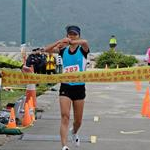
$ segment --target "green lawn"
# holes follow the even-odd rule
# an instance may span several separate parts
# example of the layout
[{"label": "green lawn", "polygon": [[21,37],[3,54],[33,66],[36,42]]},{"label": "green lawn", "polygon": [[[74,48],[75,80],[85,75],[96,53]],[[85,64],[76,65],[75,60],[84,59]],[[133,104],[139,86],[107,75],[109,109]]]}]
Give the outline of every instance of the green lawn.
[{"label": "green lawn", "polygon": [[[2,108],[3,108],[9,103],[14,103],[23,95],[25,95],[26,89],[22,89],[18,90],[19,89],[13,89],[13,91],[6,91],[2,90],[0,94],[1,109]],[[44,94],[42,93],[49,89],[50,86],[47,86],[46,84],[42,84],[37,87],[36,88],[36,95],[38,96],[42,94]],[[22,88],[21,86],[20,88]]]},{"label": "green lawn", "polygon": [[8,102],[9,103],[13,103],[17,101],[22,95],[25,95],[25,90],[13,90],[12,92],[10,91],[6,91],[2,90],[1,93],[1,104],[2,108],[6,106]]}]

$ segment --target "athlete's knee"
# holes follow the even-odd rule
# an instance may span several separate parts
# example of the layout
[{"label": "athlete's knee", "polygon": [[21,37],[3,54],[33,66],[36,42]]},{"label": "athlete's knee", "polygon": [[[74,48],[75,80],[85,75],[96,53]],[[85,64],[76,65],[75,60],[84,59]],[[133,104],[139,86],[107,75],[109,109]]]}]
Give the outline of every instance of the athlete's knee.
[{"label": "athlete's knee", "polygon": [[66,114],[62,114],[61,117],[63,123],[68,124],[69,122],[70,116]]}]

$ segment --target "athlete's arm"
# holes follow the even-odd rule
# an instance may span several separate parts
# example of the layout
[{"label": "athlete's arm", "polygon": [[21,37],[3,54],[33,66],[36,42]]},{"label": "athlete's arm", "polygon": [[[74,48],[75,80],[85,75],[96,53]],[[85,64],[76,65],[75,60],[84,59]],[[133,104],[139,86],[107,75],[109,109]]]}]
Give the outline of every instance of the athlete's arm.
[{"label": "athlete's arm", "polygon": [[69,46],[69,43],[70,39],[68,38],[64,38],[62,39],[57,41],[51,44],[50,44],[44,48],[45,52],[59,52],[60,50],[61,49],[67,46],[68,44]]},{"label": "athlete's arm", "polygon": [[72,44],[76,44],[81,45],[84,51],[87,52],[89,51],[89,48],[88,41],[84,39],[80,39],[76,40],[70,40],[69,43]]}]

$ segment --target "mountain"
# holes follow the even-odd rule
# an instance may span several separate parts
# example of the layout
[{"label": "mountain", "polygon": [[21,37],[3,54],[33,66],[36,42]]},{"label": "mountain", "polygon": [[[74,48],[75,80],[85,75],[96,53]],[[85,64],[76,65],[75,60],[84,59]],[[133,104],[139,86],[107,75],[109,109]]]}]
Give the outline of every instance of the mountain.
[{"label": "mountain", "polygon": [[[130,54],[145,54],[146,49],[150,44],[150,16],[149,18],[150,10],[150,1],[146,0],[140,1],[142,0],[73,0],[26,0],[27,5],[26,10],[26,42],[32,46],[43,46],[47,44],[51,43],[58,39],[63,38],[65,34],[65,27],[70,24],[74,24],[80,26],[82,30],[82,37],[87,39],[89,41],[92,52],[100,52],[108,49],[109,38],[112,34],[116,35],[118,43],[117,49]],[[6,43],[8,46],[13,44],[19,46],[21,37],[21,5],[22,0],[0,0],[0,38],[0,43]]]}]

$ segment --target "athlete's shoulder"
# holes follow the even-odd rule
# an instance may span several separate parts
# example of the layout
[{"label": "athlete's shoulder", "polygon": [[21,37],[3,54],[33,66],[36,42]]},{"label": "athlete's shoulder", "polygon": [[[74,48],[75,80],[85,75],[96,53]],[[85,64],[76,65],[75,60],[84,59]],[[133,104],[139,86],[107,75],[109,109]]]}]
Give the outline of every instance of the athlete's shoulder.
[{"label": "athlete's shoulder", "polygon": [[59,54],[61,57],[63,56],[64,52],[67,48],[68,47],[63,47],[65,48],[60,49]]},{"label": "athlete's shoulder", "polygon": [[79,48],[81,52],[84,56],[86,59],[87,57],[87,56],[90,51],[88,48],[88,51],[85,51],[82,46],[79,46]]}]

